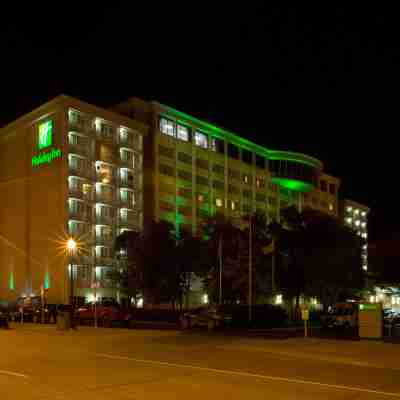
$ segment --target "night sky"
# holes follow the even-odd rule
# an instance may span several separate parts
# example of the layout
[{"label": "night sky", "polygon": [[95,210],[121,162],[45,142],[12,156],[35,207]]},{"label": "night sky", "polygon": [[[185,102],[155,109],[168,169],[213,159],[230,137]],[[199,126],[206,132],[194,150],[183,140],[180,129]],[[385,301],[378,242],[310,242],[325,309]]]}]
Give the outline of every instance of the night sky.
[{"label": "night sky", "polygon": [[0,127],[55,96],[64,93],[101,106],[109,106],[133,96],[161,102],[185,112],[208,120],[268,147],[304,152],[324,161],[326,172],[342,178],[342,195],[370,206],[372,210],[370,229],[370,239],[389,237],[400,231],[398,206],[396,200],[398,157],[397,142],[400,77],[400,33],[397,10],[361,7],[347,8],[275,8],[262,1],[232,2],[144,2],[110,2],[112,6],[107,7],[96,2],[53,2],[53,9],[35,2],[29,7],[22,3],[1,12],[1,94]]}]

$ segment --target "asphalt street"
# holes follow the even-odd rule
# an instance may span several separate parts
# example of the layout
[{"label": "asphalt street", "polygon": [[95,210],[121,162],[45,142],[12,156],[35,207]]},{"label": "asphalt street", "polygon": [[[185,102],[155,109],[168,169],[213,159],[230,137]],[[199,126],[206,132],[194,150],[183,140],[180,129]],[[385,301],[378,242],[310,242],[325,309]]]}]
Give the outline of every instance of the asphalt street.
[{"label": "asphalt street", "polygon": [[64,332],[56,331],[55,327],[26,324],[22,327],[18,325],[8,331],[0,330],[0,400],[17,399],[91,400],[160,399],[165,400],[187,398],[191,400],[215,398],[234,399],[400,399],[400,345],[366,341],[354,342],[297,338],[278,340],[268,340],[260,338],[227,337],[222,335],[199,332],[191,333],[172,331],[105,329],[82,327],[78,331]]}]

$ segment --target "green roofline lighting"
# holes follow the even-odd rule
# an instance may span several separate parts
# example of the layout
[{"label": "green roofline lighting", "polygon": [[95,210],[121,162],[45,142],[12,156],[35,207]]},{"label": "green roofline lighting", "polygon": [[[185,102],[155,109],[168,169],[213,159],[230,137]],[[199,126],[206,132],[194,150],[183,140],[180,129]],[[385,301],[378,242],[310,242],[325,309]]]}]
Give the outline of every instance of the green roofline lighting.
[{"label": "green roofline lighting", "polygon": [[314,186],[310,183],[298,180],[285,178],[278,178],[276,177],[271,179],[273,183],[293,191],[304,192],[309,192],[313,190]]},{"label": "green roofline lighting", "polygon": [[271,150],[256,144],[233,133],[209,123],[196,118],[182,112],[160,103],[156,103],[162,108],[166,110],[166,112],[160,112],[161,115],[168,118],[174,115],[179,123],[191,123],[196,126],[196,128],[202,129],[209,132],[214,137],[226,140],[238,146],[247,150],[252,151],[269,159],[274,160],[284,160],[296,162],[310,166],[319,170],[323,170],[323,164],[318,159],[301,153],[275,150]]},{"label": "green roofline lighting", "polygon": [[33,156],[31,161],[32,163],[32,167],[36,167],[46,163],[49,164],[55,159],[60,158],[62,154],[60,149],[53,149],[50,151],[41,153],[37,156]]}]

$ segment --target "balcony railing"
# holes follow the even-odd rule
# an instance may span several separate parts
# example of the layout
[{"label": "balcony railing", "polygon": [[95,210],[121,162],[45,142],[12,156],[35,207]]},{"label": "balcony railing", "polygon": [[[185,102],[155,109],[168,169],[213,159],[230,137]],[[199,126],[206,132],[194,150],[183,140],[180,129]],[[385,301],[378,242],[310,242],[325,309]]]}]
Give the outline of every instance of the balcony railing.
[{"label": "balcony railing", "polygon": [[99,266],[113,266],[114,264],[114,260],[112,257],[106,256],[97,255],[95,258],[96,265]]},{"label": "balcony railing", "polygon": [[81,189],[77,188],[70,187],[69,190],[69,192],[70,196],[76,198],[81,199],[87,201],[91,201],[93,200],[93,196],[92,192],[83,192]]},{"label": "balcony railing", "polygon": [[90,222],[92,218],[91,212],[90,211],[72,210],[70,208],[69,213],[70,218],[79,220],[81,221]]},{"label": "balcony railing", "polygon": [[95,197],[96,201],[96,202],[108,204],[113,205],[117,204],[116,203],[115,197],[113,193],[96,193]]},{"label": "balcony railing", "polygon": [[68,145],[69,153],[73,153],[84,156],[89,157],[91,154],[90,144],[85,145],[79,144],[70,144]]},{"label": "balcony railing", "polygon": [[114,224],[115,220],[115,218],[111,216],[100,215],[96,215],[95,220],[97,224],[112,225]]},{"label": "balcony railing", "polygon": [[71,175],[88,178],[89,179],[93,179],[93,170],[89,167],[86,168],[69,165],[69,171],[70,175]]},{"label": "balcony railing", "polygon": [[105,236],[99,235],[101,236],[96,235],[96,245],[102,245],[112,247],[114,244],[114,240],[113,236]]}]

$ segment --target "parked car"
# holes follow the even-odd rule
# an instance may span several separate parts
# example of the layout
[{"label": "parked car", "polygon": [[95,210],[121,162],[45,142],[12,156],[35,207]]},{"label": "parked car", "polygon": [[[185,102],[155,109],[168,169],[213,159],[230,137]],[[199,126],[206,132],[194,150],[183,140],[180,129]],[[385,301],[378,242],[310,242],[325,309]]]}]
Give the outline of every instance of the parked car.
[{"label": "parked car", "polygon": [[198,326],[206,326],[211,329],[225,325],[229,325],[232,320],[232,314],[226,307],[222,306],[203,306],[194,309],[182,315],[181,320],[181,326],[183,329],[187,329]]},{"label": "parked car", "polygon": [[321,317],[321,323],[323,327],[328,328],[344,328],[342,329],[350,328],[354,328],[358,326],[358,302],[345,302],[343,303],[337,303],[333,309],[329,312]]},{"label": "parked car", "polygon": [[[114,322],[121,322],[127,324],[132,318],[131,313],[123,309],[116,304],[110,305],[99,305],[99,303],[96,307],[97,319],[99,325],[106,327],[111,327]],[[95,318],[95,307],[94,303],[92,303],[78,308],[75,312],[75,317],[79,325],[86,322],[93,322]]]}]

